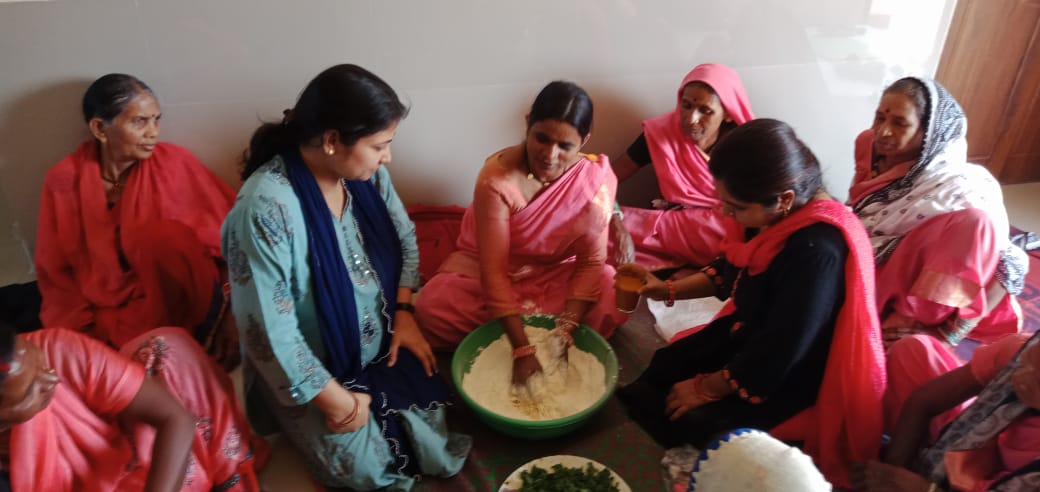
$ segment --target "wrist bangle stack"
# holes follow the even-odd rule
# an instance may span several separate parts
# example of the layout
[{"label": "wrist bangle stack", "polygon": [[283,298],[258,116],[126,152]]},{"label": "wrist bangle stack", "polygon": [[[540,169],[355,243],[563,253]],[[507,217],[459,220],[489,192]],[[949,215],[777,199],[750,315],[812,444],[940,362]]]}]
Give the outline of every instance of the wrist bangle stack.
[{"label": "wrist bangle stack", "polygon": [[355,393],[348,390],[348,391],[352,398],[354,403],[354,407],[350,414],[346,418],[340,422],[336,424],[339,428],[345,427],[351,423],[355,420],[359,413],[360,406],[360,402]]},{"label": "wrist bangle stack", "polygon": [[668,290],[668,298],[665,302],[666,307],[673,307],[675,303],[676,299],[676,289],[673,280],[667,280],[666,283]]},{"label": "wrist bangle stack", "polygon": [[535,345],[529,344],[519,347],[515,348],[512,353],[512,358],[515,360],[527,356],[534,355],[536,351]]},{"label": "wrist bangle stack", "polygon": [[569,311],[565,311],[555,318],[555,328],[561,329],[570,332],[578,326],[577,314]]}]

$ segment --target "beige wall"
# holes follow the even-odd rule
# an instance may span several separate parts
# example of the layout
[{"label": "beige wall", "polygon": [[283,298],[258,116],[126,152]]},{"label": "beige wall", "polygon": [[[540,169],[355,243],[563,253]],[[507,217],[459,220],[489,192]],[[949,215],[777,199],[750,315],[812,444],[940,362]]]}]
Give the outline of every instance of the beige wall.
[{"label": "beige wall", "polygon": [[[400,128],[394,147],[393,175],[406,203],[468,203],[475,174],[485,155],[522,138],[522,116],[538,89],[551,79],[571,79],[590,91],[597,107],[594,134],[588,150],[617,156],[638,133],[640,120],[671,108],[677,83],[693,64],[714,61],[730,64],[742,74],[756,114],[790,121],[822,159],[829,188],[843,198],[851,175],[852,139],[869,122],[882,85],[906,73],[934,73],[955,0],[528,0],[524,1],[482,0],[296,0],[56,0],[0,5],[0,284],[32,278],[26,251],[31,251],[43,172],[87,136],[78,110],[82,91],[96,76],[115,71],[132,73],[153,86],[163,105],[163,139],[187,146],[230,183],[236,184],[236,160],[258,120],[278,118],[312,76],[329,65],[348,61],[365,66],[390,82],[412,104],[412,113]],[[642,200],[646,192],[629,185],[621,191],[625,201]]]}]

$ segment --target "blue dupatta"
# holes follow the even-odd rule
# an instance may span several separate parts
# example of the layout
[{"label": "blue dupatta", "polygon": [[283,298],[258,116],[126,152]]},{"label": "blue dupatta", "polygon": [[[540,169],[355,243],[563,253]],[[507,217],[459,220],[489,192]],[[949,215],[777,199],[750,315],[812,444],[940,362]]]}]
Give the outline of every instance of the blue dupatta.
[{"label": "blue dupatta", "polygon": [[391,444],[399,472],[415,475],[418,471],[414,450],[402,424],[392,414],[409,408],[430,409],[445,404],[448,394],[446,383],[438,376],[428,377],[421,363],[407,348],[399,350],[395,367],[386,366],[396,306],[396,296],[403,263],[401,244],[387,206],[373,180],[344,182],[366,254],[376,273],[382,292],[386,325],[378,355],[369,365],[363,367],[361,359],[360,330],[354,288],[341,250],[332,216],[312,174],[303,161],[298,149],[290,149],[281,154],[286,164],[286,174],[300,202],[305,222],[309,248],[308,256],[320,328],[327,355],[325,364],[335,379],[348,388],[370,394],[372,398],[371,410],[374,420],[367,425],[380,425],[384,436]]}]

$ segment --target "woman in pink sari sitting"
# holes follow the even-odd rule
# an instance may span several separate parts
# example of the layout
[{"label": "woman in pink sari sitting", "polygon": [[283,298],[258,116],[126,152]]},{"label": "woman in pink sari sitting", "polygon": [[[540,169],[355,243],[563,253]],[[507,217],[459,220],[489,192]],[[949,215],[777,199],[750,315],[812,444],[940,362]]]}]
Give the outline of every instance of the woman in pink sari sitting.
[{"label": "woman in pink sari sitting", "polygon": [[684,265],[703,266],[714,260],[721,253],[720,245],[725,234],[719,209],[721,205],[708,166],[708,155],[717,142],[734,128],[754,118],[744,87],[737,73],[729,67],[719,64],[701,64],[687,74],[680,85],[676,109],[643,122],[644,131],[620,158],[612,164],[619,183],[625,181],[643,166],[652,163],[664,200],[654,200],[652,209],[621,207],[624,226],[631,236],[635,249],[635,262],[653,270]]},{"label": "woman in pink sari sitting", "polygon": [[877,266],[877,304],[888,355],[889,383],[886,405],[888,428],[892,429],[905,399],[932,374],[946,373],[963,364],[950,350],[966,336],[989,342],[1020,328],[1019,310],[1014,295],[1021,291],[1028,263],[1024,252],[1010,243],[1008,221],[999,184],[984,167],[966,162],[966,119],[959,104],[946,89],[933,80],[910,77],[898,80],[884,91],[871,129],[863,131],[856,140],[856,171],[850,193],[850,203],[870,234]]},{"label": "woman in pink sari sitting", "polygon": [[[977,349],[970,362],[950,372],[921,374],[929,381],[919,387],[907,401],[884,457],[884,463],[868,462],[854,470],[851,476],[857,491],[878,492],[924,492],[934,490],[1025,492],[1038,490],[1040,482],[1040,343],[1040,335],[1012,334]],[[971,405],[962,405],[968,399]]]},{"label": "woman in pink sari sitting", "polygon": [[[126,344],[120,353],[78,332],[62,329],[43,329],[16,337],[14,327],[0,322],[0,465],[9,472],[12,491],[95,492],[120,491],[258,491],[257,468],[250,429],[234,400],[230,379],[181,328],[162,328],[149,331]],[[261,440],[257,451],[266,456],[266,447]]]},{"label": "woman in pink sari sitting", "polygon": [[[526,142],[496,152],[487,159],[476,181],[473,204],[465,212],[456,252],[449,256],[420,293],[416,307],[417,320],[434,350],[451,350],[475,327],[495,319],[501,320],[514,348],[521,349],[529,346],[519,315],[527,313],[557,313],[559,324],[584,323],[608,337],[624,318],[614,309],[613,268],[605,264],[608,227],[617,182],[605,157],[579,153],[588,140],[593,116],[592,101],[584,90],[573,83],[557,81],[546,86],[536,98],[527,117]],[[514,380],[522,381],[541,368],[532,352],[514,359]]]}]

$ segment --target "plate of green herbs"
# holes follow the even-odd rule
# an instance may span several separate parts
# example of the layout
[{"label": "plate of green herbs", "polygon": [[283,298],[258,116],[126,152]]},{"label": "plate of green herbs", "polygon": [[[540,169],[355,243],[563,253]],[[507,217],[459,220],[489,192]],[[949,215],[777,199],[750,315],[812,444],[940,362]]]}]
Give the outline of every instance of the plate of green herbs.
[{"label": "plate of green herbs", "polygon": [[567,455],[554,455],[533,460],[516,469],[504,482],[498,492],[631,492],[629,486],[614,471],[602,464],[583,457]]}]

